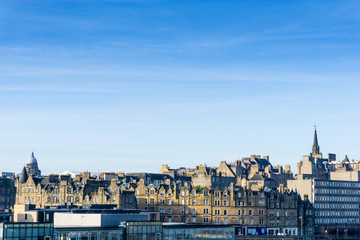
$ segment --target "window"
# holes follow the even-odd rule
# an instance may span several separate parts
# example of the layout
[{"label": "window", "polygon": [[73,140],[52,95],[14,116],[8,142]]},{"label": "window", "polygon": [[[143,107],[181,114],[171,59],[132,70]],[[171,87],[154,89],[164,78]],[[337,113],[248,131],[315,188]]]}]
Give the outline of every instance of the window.
[{"label": "window", "polygon": [[181,205],[184,205],[184,199],[181,199]]},{"label": "window", "polygon": [[220,193],[219,192],[215,192],[215,197],[219,197],[220,195]]},{"label": "window", "polygon": [[203,218],[203,222],[206,223],[210,222],[209,221],[209,219],[207,218]]},{"label": "window", "polygon": [[253,223],[253,219],[249,219],[249,225],[252,225]]},{"label": "window", "polygon": [[227,197],[227,193],[226,190],[223,194],[224,197]]},{"label": "window", "polygon": [[262,216],[264,215],[264,210],[259,210],[259,215]]},{"label": "window", "polygon": [[241,215],[241,210],[238,210],[238,215]]},{"label": "window", "polygon": [[253,215],[252,214],[252,210],[249,210],[249,216]]},{"label": "window", "polygon": [[192,217],[192,223],[196,223],[196,217]]},{"label": "window", "polygon": [[252,206],[252,201],[249,201],[248,204],[248,206]]},{"label": "window", "polygon": [[171,214],[172,213],[172,209],[170,208],[168,208],[168,214]]},{"label": "window", "polygon": [[192,209],[192,214],[196,214],[196,209]]},{"label": "window", "polygon": [[171,205],[172,204],[172,200],[170,198],[168,201],[168,205]]},{"label": "window", "polygon": [[27,214],[25,212],[24,219],[25,220],[27,220]]},{"label": "window", "polygon": [[227,201],[225,199],[224,203],[224,206],[227,206]]},{"label": "window", "polygon": [[226,216],[227,214],[227,210],[223,210],[224,215]]},{"label": "window", "polygon": [[262,225],[264,225],[264,219],[260,218],[259,220],[259,224]]},{"label": "window", "polygon": [[172,218],[170,217],[168,217],[168,222],[172,222]]},{"label": "window", "polygon": [[207,208],[205,208],[204,210],[203,208],[203,213],[206,214],[210,213],[209,212]]},{"label": "window", "polygon": [[215,210],[215,215],[220,215],[220,210]]},{"label": "window", "polygon": [[152,188],[150,191],[150,195],[154,195],[154,190]]},{"label": "window", "polygon": [[150,204],[154,204],[154,199],[152,197],[150,200]]},{"label": "window", "polygon": [[192,201],[192,205],[196,205],[196,200],[194,198]]},{"label": "window", "polygon": [[252,198],[252,193],[250,191],[248,194],[249,199],[250,198]]}]

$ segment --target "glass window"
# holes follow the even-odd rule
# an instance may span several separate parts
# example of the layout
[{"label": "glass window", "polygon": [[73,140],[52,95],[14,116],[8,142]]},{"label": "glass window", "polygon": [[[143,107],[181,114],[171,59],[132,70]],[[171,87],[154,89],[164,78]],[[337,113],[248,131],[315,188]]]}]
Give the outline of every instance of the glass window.
[{"label": "glass window", "polygon": [[31,229],[30,227],[26,229],[26,236],[32,236],[32,227]]},{"label": "glass window", "polygon": [[24,227],[22,228],[20,228],[20,237],[25,236],[26,232],[26,228]]},{"label": "glass window", "polygon": [[38,228],[36,227],[34,228],[33,229],[33,236],[38,236]]}]

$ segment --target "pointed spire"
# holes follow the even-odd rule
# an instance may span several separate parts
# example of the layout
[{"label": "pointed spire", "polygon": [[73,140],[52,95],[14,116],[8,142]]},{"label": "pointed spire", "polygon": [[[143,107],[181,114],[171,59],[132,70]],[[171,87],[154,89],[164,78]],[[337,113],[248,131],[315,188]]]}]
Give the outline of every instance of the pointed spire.
[{"label": "pointed spire", "polygon": [[28,177],[28,175],[25,167],[23,167],[21,174],[20,172],[19,181],[21,183],[25,183],[27,181]]},{"label": "pointed spire", "polygon": [[318,140],[317,135],[316,125],[314,125],[315,130],[314,133],[314,140],[312,148],[312,154],[320,154],[320,148],[318,144]]}]

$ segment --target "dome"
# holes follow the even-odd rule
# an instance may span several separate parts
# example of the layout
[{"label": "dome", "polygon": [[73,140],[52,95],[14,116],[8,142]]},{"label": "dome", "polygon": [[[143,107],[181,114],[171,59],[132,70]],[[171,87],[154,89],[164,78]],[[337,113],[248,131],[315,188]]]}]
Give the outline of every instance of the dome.
[{"label": "dome", "polygon": [[34,156],[34,152],[33,151],[28,161],[27,160],[27,164],[37,164],[37,160]]}]

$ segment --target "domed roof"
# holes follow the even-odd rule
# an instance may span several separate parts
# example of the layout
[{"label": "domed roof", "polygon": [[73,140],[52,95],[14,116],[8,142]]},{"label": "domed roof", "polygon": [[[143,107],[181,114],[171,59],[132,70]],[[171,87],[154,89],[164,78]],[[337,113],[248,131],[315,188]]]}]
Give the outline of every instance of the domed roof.
[{"label": "domed roof", "polygon": [[37,160],[34,156],[34,152],[33,151],[30,157],[27,162],[27,164],[37,164]]}]

